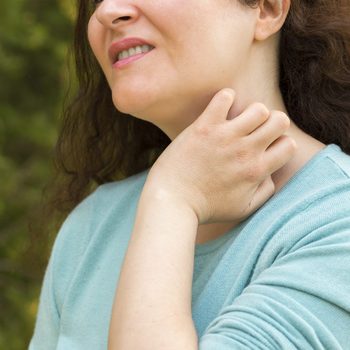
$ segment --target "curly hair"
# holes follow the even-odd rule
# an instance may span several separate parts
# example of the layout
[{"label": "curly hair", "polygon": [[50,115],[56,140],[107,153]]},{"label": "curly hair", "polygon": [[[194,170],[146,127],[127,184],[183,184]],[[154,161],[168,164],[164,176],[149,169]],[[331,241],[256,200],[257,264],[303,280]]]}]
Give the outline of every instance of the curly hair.
[{"label": "curly hair", "polygon": [[[89,193],[94,186],[127,177],[149,168],[171,141],[160,129],[150,123],[120,112],[114,107],[109,86],[90,48],[86,34],[86,30],[89,18],[93,10],[86,0],[78,0],[78,14],[75,30],[74,50],[75,64],[79,88],[76,97],[64,112],[63,124],[56,147],[57,189],[54,196],[54,206],[66,212],[70,210]],[[292,0],[290,10],[280,33],[279,58],[279,84],[289,116],[300,128],[325,144],[335,143],[350,155],[350,0]],[[248,6],[256,6],[260,0],[238,0]]]}]

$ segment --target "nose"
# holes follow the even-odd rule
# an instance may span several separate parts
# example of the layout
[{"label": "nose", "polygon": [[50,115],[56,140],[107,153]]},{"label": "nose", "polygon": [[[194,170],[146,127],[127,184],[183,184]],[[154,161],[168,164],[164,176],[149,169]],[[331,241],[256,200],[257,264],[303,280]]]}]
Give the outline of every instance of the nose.
[{"label": "nose", "polygon": [[123,25],[123,23],[129,23],[133,21],[137,18],[138,14],[137,7],[133,6],[132,1],[128,1],[126,0],[122,1],[114,0],[103,0],[98,6],[95,11],[95,15],[98,21],[105,26],[114,29]]}]

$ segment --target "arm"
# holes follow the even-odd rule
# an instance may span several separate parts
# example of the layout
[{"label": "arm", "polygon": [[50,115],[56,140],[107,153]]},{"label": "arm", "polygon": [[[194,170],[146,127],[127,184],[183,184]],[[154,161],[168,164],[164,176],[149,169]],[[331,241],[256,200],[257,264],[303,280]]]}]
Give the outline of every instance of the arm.
[{"label": "arm", "polygon": [[201,116],[172,142],[157,160],[150,172],[140,199],[134,228],[121,272],[114,303],[109,335],[109,350],[123,350],[198,349],[197,338],[191,314],[191,290],[195,244],[198,225],[210,222],[231,221],[238,222],[261,206],[275,191],[270,175],[286,163],[294,154],[294,145],[289,138],[281,137],[289,126],[288,120],[284,114],[270,113],[262,104],[253,104],[239,116],[232,120],[227,120],[227,115],[233,101],[233,95],[225,89],[216,95]]},{"label": "arm", "polygon": [[29,345],[29,350],[49,349],[55,349],[57,345],[60,319],[56,304],[54,285],[54,278],[53,274],[54,266],[54,259],[52,254],[44,276],[43,286],[41,290],[39,306],[34,333]]},{"label": "arm", "polygon": [[90,235],[91,219],[96,211],[94,203],[94,196],[89,196],[72,211],[65,220],[60,229],[55,240],[41,289],[39,306],[33,335],[29,345],[29,350],[43,350],[60,349],[70,347],[64,342],[70,338],[62,335],[62,326],[66,321],[62,317],[62,309],[64,301],[67,297],[67,293],[69,286],[88,244],[90,241]]},{"label": "arm", "polygon": [[[257,273],[239,295],[227,296],[227,301],[218,314],[209,324],[200,338],[199,350],[228,350],[239,349],[252,350],[311,349],[315,350],[338,349],[348,349],[350,342],[350,303],[349,299],[350,283],[348,268],[350,261],[350,222],[349,217],[335,219],[331,222],[326,219],[320,224],[320,218],[326,213],[336,212],[340,202],[335,200],[327,203],[321,199],[321,212],[312,211],[312,217],[300,213],[301,218],[296,217],[277,235],[282,241],[277,245],[290,246],[268,266],[263,258],[259,263],[264,269]],[[268,251],[265,255],[276,256],[273,246],[269,244]],[[254,219],[252,225],[256,226],[259,222]],[[247,234],[245,239],[250,240],[251,235]],[[313,225],[312,232],[308,231]],[[273,239],[275,245],[277,239]]]},{"label": "arm", "polygon": [[188,207],[182,203],[145,187],[140,200],[134,228],[125,261],[123,265],[113,308],[113,315],[110,328],[109,349],[153,349],[174,349],[192,350],[197,349],[197,336],[191,316],[191,294],[194,252],[198,221],[196,214]]}]

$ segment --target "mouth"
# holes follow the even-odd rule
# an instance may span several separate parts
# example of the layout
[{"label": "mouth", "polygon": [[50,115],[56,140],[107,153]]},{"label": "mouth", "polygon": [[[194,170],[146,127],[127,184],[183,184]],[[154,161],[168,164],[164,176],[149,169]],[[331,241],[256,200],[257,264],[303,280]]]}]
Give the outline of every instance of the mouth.
[{"label": "mouth", "polygon": [[154,49],[155,47],[142,39],[138,38],[127,38],[118,42],[112,43],[108,51],[109,58],[112,65],[118,62],[132,57],[138,55],[142,55],[147,53]]},{"label": "mouth", "polygon": [[121,61],[134,56],[149,52],[154,49],[154,47],[149,45],[143,45],[141,46],[139,45],[137,46],[129,48],[131,49],[120,51],[116,57],[114,57],[114,63]]}]

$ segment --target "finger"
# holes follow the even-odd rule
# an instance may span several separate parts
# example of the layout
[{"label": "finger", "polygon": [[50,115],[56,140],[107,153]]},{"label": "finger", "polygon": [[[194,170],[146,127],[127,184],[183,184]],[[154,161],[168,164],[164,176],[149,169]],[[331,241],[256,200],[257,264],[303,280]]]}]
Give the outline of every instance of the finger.
[{"label": "finger", "polygon": [[245,111],[235,118],[229,121],[228,125],[231,127],[234,132],[240,136],[245,136],[251,133],[263,124],[269,119],[270,113],[266,106],[261,103],[254,103],[249,105]]},{"label": "finger", "polygon": [[214,96],[204,111],[198,119],[203,121],[210,122],[215,122],[227,120],[226,119],[229,111],[234,101],[235,95],[235,91],[229,88],[224,88],[215,94]]},{"label": "finger", "polygon": [[297,148],[296,142],[291,138],[285,135],[283,135],[271,144],[267,149],[264,154],[264,161],[270,174],[274,173],[276,171],[286,164],[294,155]]},{"label": "finger", "polygon": [[250,215],[251,214],[259,208],[274,194],[275,190],[275,186],[271,178],[271,176],[268,176],[258,187],[248,208],[246,214]]},{"label": "finger", "polygon": [[290,120],[286,114],[282,112],[278,111],[271,111],[270,116],[266,122],[252,132],[249,136],[253,141],[256,146],[260,148],[266,149],[275,141],[287,131],[290,126]]}]

